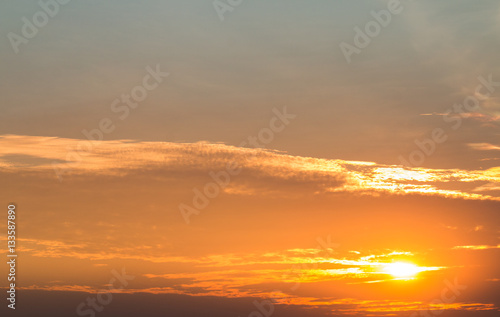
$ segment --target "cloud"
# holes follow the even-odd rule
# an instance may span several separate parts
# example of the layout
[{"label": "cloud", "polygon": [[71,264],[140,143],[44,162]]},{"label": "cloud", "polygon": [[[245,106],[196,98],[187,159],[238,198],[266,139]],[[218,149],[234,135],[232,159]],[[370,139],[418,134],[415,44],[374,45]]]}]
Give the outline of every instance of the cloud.
[{"label": "cloud", "polygon": [[[494,116],[494,115],[475,112],[467,112],[465,113],[457,113],[456,116],[462,117],[468,119],[470,119],[484,123],[487,123],[500,121],[500,116]],[[435,116],[446,117],[450,116],[450,113],[424,113],[419,115],[424,116]]]},{"label": "cloud", "polygon": [[495,246],[487,245],[469,245],[465,246],[456,246],[451,249],[457,250],[459,249],[474,250],[481,250],[496,249],[500,249],[500,245]]},{"label": "cloud", "polygon": [[[148,266],[143,265],[143,271],[137,279],[134,287],[128,287],[126,291],[130,293],[147,292],[158,294],[179,294],[203,296],[244,297],[266,297],[270,285],[279,286],[287,298],[297,289],[299,284],[323,283],[328,282],[357,284],[375,281],[380,282],[390,282],[394,278],[384,271],[384,267],[397,259],[405,258],[410,259],[416,256],[410,252],[393,251],[384,253],[354,254],[341,250],[322,254],[320,249],[292,249],[279,252],[257,253],[217,254],[200,258],[180,257],[161,257],[151,262],[163,264],[158,272],[152,273],[148,272]],[[64,280],[33,284],[22,289],[60,291],[91,292],[101,285],[88,282],[81,284],[66,285]],[[47,253],[42,250],[23,250],[24,256],[49,257],[75,257],[75,252],[71,252],[70,247],[76,247],[53,241],[44,241],[38,242],[27,239],[21,239],[22,244],[36,243],[38,247],[57,246],[62,249],[60,254]],[[122,256],[116,255],[113,259],[141,259],[129,256],[137,250],[123,250]],[[419,266],[419,272],[425,272],[443,270],[447,267]],[[168,263],[178,263],[182,269],[176,272],[165,268]],[[154,288],[143,289],[140,285],[155,285]],[[140,260],[148,261],[152,259],[144,257]],[[99,257],[92,260],[105,260]]]},{"label": "cloud", "polygon": [[[229,162],[242,168],[243,174],[233,177],[230,185],[225,189],[227,194],[240,195],[288,194],[285,189],[298,189],[302,192],[310,191],[315,194],[324,194],[340,192],[358,193],[364,195],[377,195],[384,193],[399,195],[417,194],[479,200],[500,200],[500,196],[493,196],[480,194],[470,188],[469,182],[480,186],[486,183],[495,184],[500,183],[500,168],[493,168],[485,170],[434,169],[405,167],[367,162],[324,159],[289,155],[285,153],[270,150],[241,148],[222,144],[212,144],[204,142],[192,143],[142,142],[129,140],[93,141],[48,137],[5,135],[0,137],[0,145],[2,152],[0,159],[0,170],[9,173],[37,173],[54,179],[58,173],[67,178],[75,175],[96,177],[100,175],[116,177],[140,173],[158,176],[175,173],[178,177],[194,175],[202,175],[225,170]],[[500,149],[490,144],[471,144],[474,149]]]},{"label": "cloud", "polygon": [[487,183],[489,184],[485,184],[474,189],[472,190],[477,191],[499,191],[500,189],[500,184],[496,183],[498,184],[492,183]]},{"label": "cloud", "polygon": [[500,150],[500,146],[492,145],[494,144],[484,143],[470,143],[468,144],[469,148],[470,148],[474,150],[487,151],[496,150]]}]

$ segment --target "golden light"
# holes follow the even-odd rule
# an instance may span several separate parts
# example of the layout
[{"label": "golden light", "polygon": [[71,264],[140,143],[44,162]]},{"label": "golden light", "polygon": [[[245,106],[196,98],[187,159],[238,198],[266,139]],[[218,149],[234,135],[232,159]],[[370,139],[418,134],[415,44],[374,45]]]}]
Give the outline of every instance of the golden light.
[{"label": "golden light", "polygon": [[423,270],[419,268],[419,267],[415,265],[410,263],[400,262],[396,262],[394,263],[386,264],[383,270],[384,272],[393,276],[397,278],[411,278],[415,276],[417,274]]}]

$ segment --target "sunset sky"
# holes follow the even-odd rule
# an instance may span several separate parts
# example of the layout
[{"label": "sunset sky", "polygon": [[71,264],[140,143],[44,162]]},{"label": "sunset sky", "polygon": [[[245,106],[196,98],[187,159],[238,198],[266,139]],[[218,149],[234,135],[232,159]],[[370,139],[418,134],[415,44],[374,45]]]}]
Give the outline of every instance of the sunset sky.
[{"label": "sunset sky", "polygon": [[[400,0],[272,0],[195,0],[21,1],[0,2],[2,41],[0,45],[0,195],[5,217],[9,203],[17,204],[17,310],[7,308],[8,300],[2,299],[1,316],[95,316],[251,317],[398,316],[494,317],[500,315],[500,63],[500,2],[493,0]],[[1,221],[0,256],[7,259],[6,217]],[[8,264],[1,267],[0,287],[6,296]]]}]

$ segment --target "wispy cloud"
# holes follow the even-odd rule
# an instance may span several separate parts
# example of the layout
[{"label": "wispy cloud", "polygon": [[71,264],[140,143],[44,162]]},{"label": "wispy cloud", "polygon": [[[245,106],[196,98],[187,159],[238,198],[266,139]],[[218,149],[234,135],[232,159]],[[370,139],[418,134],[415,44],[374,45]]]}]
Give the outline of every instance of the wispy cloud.
[{"label": "wispy cloud", "polygon": [[474,150],[487,151],[496,150],[500,150],[500,146],[492,145],[494,144],[484,143],[470,143],[468,144],[469,148],[470,148]]},{"label": "wispy cloud", "polygon": [[[80,161],[66,162],[67,151],[76,151],[80,143],[89,141],[48,137],[5,135],[0,137],[0,169],[4,172],[38,172],[48,177],[55,177],[54,169],[63,169],[69,163],[68,175],[107,175],[119,177],[132,173],[152,171],[206,175],[210,171],[224,170],[228,162],[233,162],[244,168],[245,173],[240,176],[225,189],[227,194],[272,194],[279,186],[266,186],[257,180],[266,179],[288,186],[296,184],[306,185],[307,190],[312,190],[316,193],[349,192],[374,195],[385,193],[400,195],[416,194],[482,200],[487,199],[499,201],[500,197],[480,194],[468,188],[467,183],[477,183],[478,187],[485,183],[500,184],[500,168],[493,168],[486,170],[435,169],[421,168],[413,168],[364,162],[324,159],[296,156],[270,150],[241,148],[222,144],[210,144],[205,142],[191,143],[145,142],[121,140],[95,142],[92,151],[82,153]],[[500,148],[490,144],[471,144],[474,149],[496,150]],[[26,155],[30,157],[30,164],[20,163],[21,157],[24,163]]]},{"label": "wispy cloud", "polygon": [[475,250],[483,250],[496,249],[500,249],[500,245],[468,245],[466,246],[457,246],[453,247],[453,249],[458,250],[458,249]]}]

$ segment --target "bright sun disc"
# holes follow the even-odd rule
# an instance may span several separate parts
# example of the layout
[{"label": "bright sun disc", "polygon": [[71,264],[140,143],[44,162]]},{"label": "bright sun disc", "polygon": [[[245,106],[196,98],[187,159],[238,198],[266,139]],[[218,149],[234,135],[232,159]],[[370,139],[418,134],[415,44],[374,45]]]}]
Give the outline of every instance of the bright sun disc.
[{"label": "bright sun disc", "polygon": [[385,272],[395,277],[400,278],[410,278],[414,276],[418,273],[420,272],[420,271],[419,267],[413,264],[400,262],[394,262],[396,263],[391,263],[386,265],[384,268],[384,272]]}]

